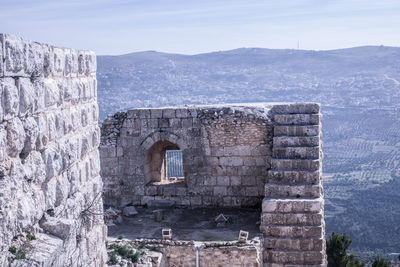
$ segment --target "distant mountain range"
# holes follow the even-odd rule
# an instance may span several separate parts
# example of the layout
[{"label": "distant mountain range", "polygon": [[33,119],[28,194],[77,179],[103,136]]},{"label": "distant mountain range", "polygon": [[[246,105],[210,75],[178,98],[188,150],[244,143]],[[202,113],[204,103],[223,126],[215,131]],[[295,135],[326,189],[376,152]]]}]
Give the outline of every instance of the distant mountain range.
[{"label": "distant mountain range", "polygon": [[370,251],[399,252],[400,242],[400,48],[381,46],[365,46],[352,48],[325,51],[285,50],[254,48],[243,48],[227,51],[190,55],[171,54],[148,51],[116,56],[98,56],[98,97],[101,121],[108,115],[127,108],[243,102],[275,102],[314,101],[321,103],[323,112],[324,168],[325,178],[327,234],[331,231],[347,232],[353,240],[352,249],[361,252]]}]

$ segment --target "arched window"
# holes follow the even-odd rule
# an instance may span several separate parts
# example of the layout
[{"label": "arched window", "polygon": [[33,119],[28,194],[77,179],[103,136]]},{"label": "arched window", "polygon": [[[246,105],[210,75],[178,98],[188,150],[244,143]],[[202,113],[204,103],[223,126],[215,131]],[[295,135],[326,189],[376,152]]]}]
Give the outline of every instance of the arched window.
[{"label": "arched window", "polygon": [[184,180],[184,162],[182,152],[179,147],[175,144],[168,141],[159,141],[154,144],[147,152],[146,159],[146,167],[145,165],[147,183],[162,183],[160,184],[175,182]]}]

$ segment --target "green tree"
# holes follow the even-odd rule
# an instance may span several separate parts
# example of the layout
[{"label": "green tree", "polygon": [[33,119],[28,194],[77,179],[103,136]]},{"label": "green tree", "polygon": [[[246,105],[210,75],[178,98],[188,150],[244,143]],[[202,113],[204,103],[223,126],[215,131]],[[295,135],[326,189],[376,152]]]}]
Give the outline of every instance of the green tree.
[{"label": "green tree", "polygon": [[350,238],[345,234],[340,235],[333,232],[329,238],[326,243],[326,249],[328,260],[328,267],[363,267],[364,263],[360,261],[350,254],[347,254],[347,250],[352,242]]},{"label": "green tree", "polygon": [[389,262],[384,259],[385,258],[378,257],[376,259],[375,257],[374,263],[373,261],[372,267],[390,267],[390,266]]}]

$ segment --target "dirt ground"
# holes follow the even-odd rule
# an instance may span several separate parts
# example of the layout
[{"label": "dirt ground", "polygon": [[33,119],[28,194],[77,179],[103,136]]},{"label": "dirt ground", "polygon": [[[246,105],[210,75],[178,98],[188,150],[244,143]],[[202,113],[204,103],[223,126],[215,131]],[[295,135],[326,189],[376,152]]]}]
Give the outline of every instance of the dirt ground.
[{"label": "dirt ground", "polygon": [[[129,239],[145,238],[154,239],[161,239],[161,228],[172,228],[172,240],[218,241],[229,241],[238,239],[239,230],[249,231],[249,239],[261,236],[259,229],[261,210],[257,209],[221,208],[197,208],[193,209],[175,208],[163,208],[164,212],[164,218],[161,222],[157,222],[154,218],[153,212],[157,208],[150,208],[136,207],[139,214],[132,217],[123,217],[123,222],[118,225],[108,227],[108,234],[109,238],[116,238],[121,237]],[[213,219],[222,212],[231,221],[223,227],[217,227]]]}]

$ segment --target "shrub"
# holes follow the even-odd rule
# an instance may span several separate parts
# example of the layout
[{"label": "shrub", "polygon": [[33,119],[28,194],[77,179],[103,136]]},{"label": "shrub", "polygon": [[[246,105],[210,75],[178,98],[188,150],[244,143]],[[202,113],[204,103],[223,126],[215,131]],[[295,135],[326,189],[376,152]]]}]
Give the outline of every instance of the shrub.
[{"label": "shrub", "polygon": [[374,263],[373,261],[372,267],[390,267],[390,266],[389,262],[384,259],[385,258],[378,257],[376,259],[375,257]]},{"label": "shrub", "polygon": [[109,257],[107,263],[109,265],[114,265],[118,263],[118,258],[117,260],[116,253],[114,252],[108,254]]},{"label": "shrub", "polygon": [[35,235],[29,232],[28,231],[26,237],[28,241],[36,240],[37,239]]}]

